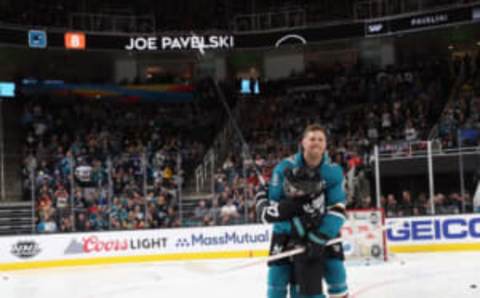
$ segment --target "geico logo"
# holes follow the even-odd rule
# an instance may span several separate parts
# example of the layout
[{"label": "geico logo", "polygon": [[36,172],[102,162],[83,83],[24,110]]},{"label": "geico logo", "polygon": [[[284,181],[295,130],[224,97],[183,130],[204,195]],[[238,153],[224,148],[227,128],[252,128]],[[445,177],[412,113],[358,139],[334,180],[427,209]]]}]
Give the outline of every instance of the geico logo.
[{"label": "geico logo", "polygon": [[389,241],[424,240],[455,239],[476,238],[480,238],[480,218],[472,218],[470,219],[458,218],[453,219],[415,220],[404,224],[403,227],[395,228],[391,228],[387,230],[387,238]]}]

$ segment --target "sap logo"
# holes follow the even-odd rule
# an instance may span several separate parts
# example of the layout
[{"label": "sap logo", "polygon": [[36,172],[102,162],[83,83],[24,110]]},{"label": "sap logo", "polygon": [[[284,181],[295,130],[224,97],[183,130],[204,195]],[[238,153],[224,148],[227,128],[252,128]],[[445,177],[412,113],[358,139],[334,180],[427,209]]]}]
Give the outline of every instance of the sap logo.
[{"label": "sap logo", "polygon": [[376,23],[378,24],[374,24],[368,25],[368,32],[371,33],[378,33],[382,31],[383,29],[383,24],[381,23]]},{"label": "sap logo", "polygon": [[436,219],[416,220],[409,222],[403,224],[403,227],[391,229],[390,227],[387,232],[387,239],[394,242],[405,241],[438,240],[442,239],[449,240],[453,239],[480,238],[480,218],[472,218],[470,219],[458,218],[452,219]]}]

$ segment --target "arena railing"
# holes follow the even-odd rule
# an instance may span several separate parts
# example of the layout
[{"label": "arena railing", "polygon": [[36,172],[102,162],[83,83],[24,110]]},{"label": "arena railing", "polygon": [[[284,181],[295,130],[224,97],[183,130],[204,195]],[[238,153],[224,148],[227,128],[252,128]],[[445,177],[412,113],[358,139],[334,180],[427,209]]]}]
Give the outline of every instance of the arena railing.
[{"label": "arena railing", "polygon": [[270,30],[273,29],[287,29],[305,27],[306,25],[306,11],[302,8],[293,8],[284,10],[250,14],[244,14],[236,15],[233,20],[233,29],[237,32]]},{"label": "arena railing", "polygon": [[117,202],[127,210],[117,210],[118,214],[133,211],[135,205],[139,205],[139,210],[135,211],[136,218],[128,219],[134,221],[139,226],[147,224],[149,203],[155,204],[159,196],[164,196],[167,202],[167,206],[179,210],[176,215],[181,223],[183,214],[182,207],[182,180],[181,157],[178,152],[167,158],[165,163],[153,153],[145,152],[141,154],[131,153],[124,153],[114,156],[109,155],[103,158],[99,158],[95,156],[72,156],[59,159],[55,156],[46,156],[47,164],[41,164],[40,159],[25,161],[23,168],[23,188],[23,199],[32,201],[32,213],[37,217],[36,224],[43,219],[38,216],[49,218],[54,215],[57,226],[61,225],[63,221],[70,220],[72,225],[71,231],[75,231],[76,221],[81,213],[88,217],[92,217],[98,224],[97,230],[115,229],[112,218]]},{"label": "arena railing", "polygon": [[412,13],[418,13],[426,10],[451,8],[480,3],[478,0],[464,1],[448,0],[450,1],[430,1],[418,0],[414,1],[408,0],[364,0],[360,1],[356,1],[353,5],[353,14],[356,20],[360,20],[365,19],[386,18],[386,17]]},{"label": "arena railing", "polygon": [[68,15],[68,25],[69,29],[87,31],[101,31],[129,33],[156,33],[156,20],[154,14],[146,15],[116,15],[104,14],[82,13],[73,13]]},{"label": "arena railing", "polygon": [[480,147],[461,147],[449,149],[445,149],[440,146],[434,147],[433,141],[428,141],[425,150],[414,150],[408,151],[404,154],[392,153],[380,153],[379,147],[375,145],[372,165],[374,169],[376,201],[378,208],[382,207],[387,195],[399,196],[405,191],[412,193],[414,197],[425,197],[426,211],[430,214],[438,214],[444,212],[436,209],[443,208],[444,201],[442,197],[447,197],[446,201],[454,201],[449,203],[456,206],[458,213],[471,212],[476,205],[480,206],[480,178],[479,174],[480,164]]}]

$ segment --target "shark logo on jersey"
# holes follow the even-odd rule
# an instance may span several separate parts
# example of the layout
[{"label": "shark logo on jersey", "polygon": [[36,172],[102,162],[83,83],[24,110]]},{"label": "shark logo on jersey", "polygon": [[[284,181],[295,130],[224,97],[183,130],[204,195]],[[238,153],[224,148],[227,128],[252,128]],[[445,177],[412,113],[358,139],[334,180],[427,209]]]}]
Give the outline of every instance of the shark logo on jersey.
[{"label": "shark logo on jersey", "polygon": [[274,202],[271,202],[272,205],[266,208],[266,213],[270,216],[276,218],[278,218],[280,215],[278,208],[278,203]]},{"label": "shark logo on jersey", "polygon": [[310,214],[317,212],[323,213],[324,212],[325,202],[325,196],[323,193],[314,199],[309,203],[303,205],[302,207],[305,213]]}]

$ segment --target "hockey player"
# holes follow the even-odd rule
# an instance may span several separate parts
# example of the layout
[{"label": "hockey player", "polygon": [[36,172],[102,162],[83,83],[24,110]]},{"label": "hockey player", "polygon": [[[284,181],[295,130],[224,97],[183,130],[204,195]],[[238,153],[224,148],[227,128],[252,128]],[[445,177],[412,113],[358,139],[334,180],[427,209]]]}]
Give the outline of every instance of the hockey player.
[{"label": "hockey player", "polygon": [[281,161],[274,169],[268,192],[268,199],[266,192],[258,192],[257,197],[257,212],[264,222],[274,222],[273,234],[270,252],[271,256],[291,249],[296,245],[300,244],[306,248],[306,252],[300,256],[282,259],[269,263],[268,278],[268,298],[286,298],[288,289],[292,298],[323,298],[322,277],[324,277],[327,284],[329,297],[344,298],[348,296],[343,250],[341,242],[326,246],[327,242],[340,236],[340,229],[345,221],[345,193],[343,189],[343,174],[341,169],[338,165],[331,163],[326,152],[326,132],[320,125],[308,125],[304,131],[301,144],[303,149],[298,153]]}]

